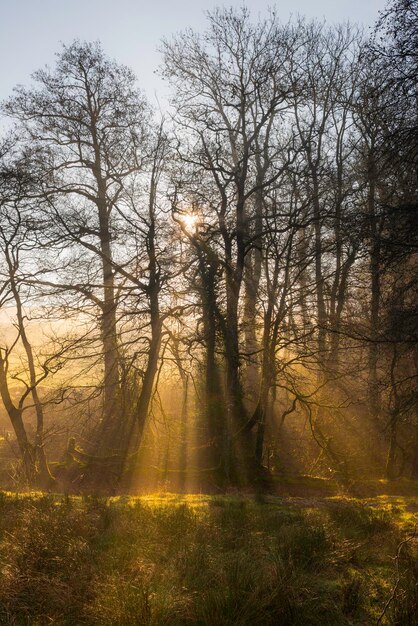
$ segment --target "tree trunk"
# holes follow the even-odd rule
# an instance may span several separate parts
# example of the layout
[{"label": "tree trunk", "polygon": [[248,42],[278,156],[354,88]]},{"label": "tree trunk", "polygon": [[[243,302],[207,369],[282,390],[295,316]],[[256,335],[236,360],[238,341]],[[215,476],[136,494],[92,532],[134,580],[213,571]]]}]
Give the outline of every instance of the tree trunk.
[{"label": "tree trunk", "polygon": [[396,435],[397,427],[397,420],[396,415],[392,415],[390,425],[390,435],[389,446],[386,464],[386,476],[388,480],[396,480],[396,459],[397,439]]},{"label": "tree trunk", "polygon": [[411,473],[411,479],[416,480],[418,480],[418,419],[417,419],[415,427],[415,438],[413,454]]},{"label": "tree trunk", "polygon": [[41,488],[49,488],[54,485],[55,480],[51,474],[46,457],[44,445],[44,415],[42,403],[39,397],[37,386],[37,380],[34,357],[32,347],[26,332],[23,310],[19,290],[16,281],[14,268],[8,250],[6,250],[6,256],[9,267],[10,285],[15,301],[18,325],[20,336],[26,355],[29,372],[29,379],[31,394],[34,404],[36,415],[36,433],[34,451],[34,457],[35,469],[37,476],[37,482]]},{"label": "tree trunk", "polygon": [[108,202],[106,178],[102,170],[102,157],[96,122],[96,113],[92,101],[92,96],[87,86],[87,96],[91,119],[90,130],[95,159],[92,171],[96,181],[97,189],[97,195],[95,202],[97,207],[99,224],[99,237],[102,267],[103,289],[103,298],[101,316],[101,336],[103,348],[104,367],[103,420],[100,446],[106,453],[112,446],[112,440],[114,429],[114,424],[119,421],[118,411],[119,379],[118,347],[117,343],[115,291],[111,241],[110,222],[111,207]]},{"label": "tree trunk", "polygon": [[222,388],[219,367],[216,357],[217,335],[217,321],[219,317],[216,300],[215,285],[217,266],[215,259],[208,258],[209,250],[205,255],[200,248],[198,252],[199,260],[199,271],[201,284],[200,293],[203,315],[203,325],[205,341],[205,409],[208,432],[211,441],[209,462],[215,469],[216,479],[223,485],[230,482],[232,469],[231,433],[228,427],[227,416],[225,408],[225,400]]},{"label": "tree trunk", "polygon": [[322,268],[322,242],[321,215],[319,195],[319,187],[316,170],[313,173],[313,200],[315,259],[315,272],[316,294],[317,312],[319,361],[323,363],[325,358],[326,342],[326,323],[327,319],[324,292],[324,280]]},{"label": "tree trunk", "polygon": [[368,399],[370,414],[373,420],[377,423],[381,410],[381,396],[379,388],[378,369],[379,350],[377,341],[379,334],[380,310],[380,292],[381,288],[380,283],[380,258],[381,254],[377,220],[375,209],[375,187],[376,167],[372,153],[369,157],[368,170],[369,185],[368,196],[368,210],[370,222],[370,272],[371,290],[370,313],[370,327],[371,341],[369,345],[368,366],[369,373],[368,388]]},{"label": "tree trunk", "polygon": [[246,372],[245,370],[247,391],[251,400],[255,403],[257,396],[260,383],[260,361],[258,352],[259,348],[259,342],[257,338],[257,302],[262,266],[262,253],[261,249],[262,243],[262,214],[263,204],[261,190],[257,194],[255,202],[255,230],[253,238],[253,248],[250,253],[246,255],[245,278],[245,287],[244,310],[243,318],[245,338],[245,347],[244,351],[247,359]]},{"label": "tree trunk", "polygon": [[7,362],[0,351],[0,394],[15,433],[24,472],[29,486],[33,486],[36,481],[36,471],[35,456],[33,447],[29,442],[23,420],[22,415],[23,413],[22,408],[15,406],[11,398],[7,378]]}]

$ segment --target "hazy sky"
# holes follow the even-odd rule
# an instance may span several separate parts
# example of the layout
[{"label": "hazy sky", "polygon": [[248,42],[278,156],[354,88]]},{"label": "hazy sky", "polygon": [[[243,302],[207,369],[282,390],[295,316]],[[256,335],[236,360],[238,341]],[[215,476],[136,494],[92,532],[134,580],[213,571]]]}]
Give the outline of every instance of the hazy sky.
[{"label": "hazy sky", "polygon": [[[166,87],[154,73],[160,59],[157,48],[161,39],[188,26],[203,29],[205,22],[204,11],[219,6],[242,5],[241,0],[219,1],[213,0],[6,0],[0,0],[0,99],[7,97],[17,83],[27,83],[32,72],[46,64],[53,64],[55,52],[60,49],[60,42],[68,43],[77,38],[84,40],[100,40],[107,54],[128,65],[135,71],[141,85],[152,101],[156,92],[163,101]],[[247,0],[244,4],[251,8],[253,14],[262,13],[270,6],[274,6],[279,16],[286,21],[291,13],[323,18],[330,22],[349,20],[363,24],[367,27],[373,24],[380,10],[385,6],[386,0],[262,0]]]}]

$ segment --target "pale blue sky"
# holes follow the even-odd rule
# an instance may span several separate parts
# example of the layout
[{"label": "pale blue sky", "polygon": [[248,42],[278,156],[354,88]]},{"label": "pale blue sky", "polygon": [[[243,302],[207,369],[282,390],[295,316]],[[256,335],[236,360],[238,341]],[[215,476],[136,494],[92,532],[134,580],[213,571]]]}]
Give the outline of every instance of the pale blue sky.
[{"label": "pale blue sky", "polygon": [[[205,26],[204,10],[219,6],[242,5],[241,0],[220,1],[210,0],[0,0],[0,99],[7,97],[17,83],[28,83],[31,72],[46,64],[53,63],[55,52],[60,49],[60,42],[68,43],[76,38],[101,41],[107,54],[128,65],[135,71],[140,83],[152,101],[156,92],[163,102],[167,88],[154,73],[160,59],[157,48],[161,39],[189,25],[200,30]],[[380,10],[384,8],[387,0],[263,0],[247,0],[246,4],[254,14],[262,13],[270,6],[274,6],[279,16],[286,21],[291,13],[323,18],[330,22],[335,22],[348,20],[369,26],[373,24]]]}]

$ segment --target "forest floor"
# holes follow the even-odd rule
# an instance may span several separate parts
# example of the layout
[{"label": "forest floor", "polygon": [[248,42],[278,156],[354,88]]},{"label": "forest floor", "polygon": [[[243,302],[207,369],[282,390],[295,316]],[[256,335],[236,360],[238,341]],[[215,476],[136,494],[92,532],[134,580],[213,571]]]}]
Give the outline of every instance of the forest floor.
[{"label": "forest floor", "polygon": [[17,494],[0,492],[0,625],[83,625],[174,625],[306,626],[391,624],[410,626],[418,624],[418,495],[374,495],[363,499],[344,496],[311,495],[299,496],[219,496],[163,494],[137,497],[125,496],[107,498],[49,495],[39,493]]}]

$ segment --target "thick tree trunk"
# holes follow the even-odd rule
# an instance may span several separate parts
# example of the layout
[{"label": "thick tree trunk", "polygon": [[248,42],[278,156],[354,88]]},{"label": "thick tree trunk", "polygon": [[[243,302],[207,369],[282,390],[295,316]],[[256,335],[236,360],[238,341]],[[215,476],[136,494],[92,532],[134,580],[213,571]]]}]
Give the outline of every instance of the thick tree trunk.
[{"label": "thick tree trunk", "polygon": [[118,352],[116,324],[116,309],[113,267],[112,262],[111,238],[108,211],[105,199],[105,190],[103,181],[99,181],[99,199],[98,204],[100,228],[100,246],[102,254],[103,294],[103,299],[101,321],[101,330],[103,347],[104,367],[103,422],[105,431],[112,430],[112,425],[118,421],[119,370],[118,359]]},{"label": "thick tree trunk", "polygon": [[217,264],[214,259],[208,259],[209,249],[205,255],[202,250],[198,248],[200,283],[200,296],[203,314],[203,324],[205,343],[205,409],[208,434],[211,441],[209,462],[215,469],[216,480],[222,484],[230,482],[231,478],[232,465],[231,434],[228,425],[224,394],[222,388],[220,371],[216,355],[218,321],[220,321],[217,306],[215,287]]},{"label": "thick tree trunk", "polygon": [[227,367],[227,377],[226,382],[227,386],[228,408],[234,426],[243,425],[246,421],[246,410],[244,405],[242,387],[240,377],[239,333],[238,322],[238,310],[245,265],[247,228],[245,209],[245,198],[244,189],[245,173],[241,172],[237,185],[236,222],[236,259],[234,263],[229,250],[227,255],[226,292],[226,304],[225,355]]},{"label": "thick tree trunk", "polygon": [[97,196],[95,200],[98,213],[99,228],[98,232],[102,266],[103,290],[103,295],[101,315],[101,336],[103,348],[104,370],[103,393],[103,417],[100,447],[104,452],[108,452],[112,447],[112,440],[114,436],[114,427],[122,416],[118,416],[119,372],[116,318],[116,309],[114,275],[112,256],[110,221],[111,207],[108,203],[106,178],[103,169],[101,148],[98,133],[95,108],[89,88],[87,88],[87,96],[91,119],[90,129],[92,144],[94,152],[94,163],[92,170],[97,186]]}]

